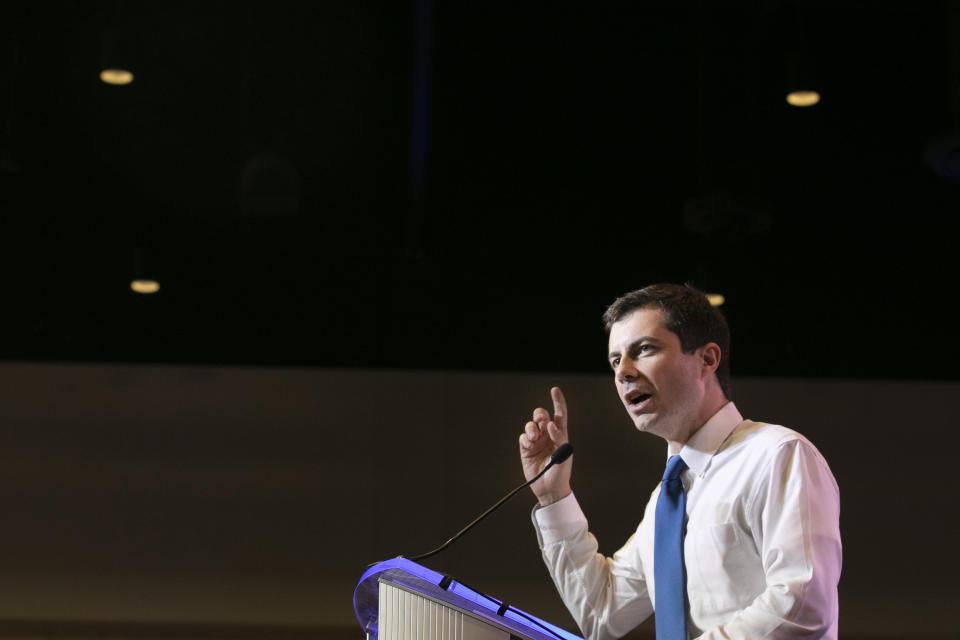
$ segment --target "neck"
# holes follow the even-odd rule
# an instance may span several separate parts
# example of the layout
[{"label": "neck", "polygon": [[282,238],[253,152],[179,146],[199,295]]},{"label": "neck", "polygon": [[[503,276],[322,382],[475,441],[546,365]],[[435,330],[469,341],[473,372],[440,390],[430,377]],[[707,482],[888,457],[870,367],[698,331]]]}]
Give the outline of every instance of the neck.
[{"label": "neck", "polygon": [[712,417],[726,405],[729,401],[717,386],[705,399],[696,415],[694,422],[695,426],[688,432],[682,440],[678,439],[668,439],[668,449],[671,455],[678,454],[689,439]]}]

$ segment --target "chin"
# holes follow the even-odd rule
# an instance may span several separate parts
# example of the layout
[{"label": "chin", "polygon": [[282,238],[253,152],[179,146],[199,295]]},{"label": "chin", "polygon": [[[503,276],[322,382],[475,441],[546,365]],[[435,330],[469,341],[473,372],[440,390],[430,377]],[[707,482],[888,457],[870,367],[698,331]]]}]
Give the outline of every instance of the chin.
[{"label": "chin", "polygon": [[643,415],[634,418],[634,423],[637,430],[641,432],[651,432],[651,427],[654,426],[653,421],[647,416]]}]

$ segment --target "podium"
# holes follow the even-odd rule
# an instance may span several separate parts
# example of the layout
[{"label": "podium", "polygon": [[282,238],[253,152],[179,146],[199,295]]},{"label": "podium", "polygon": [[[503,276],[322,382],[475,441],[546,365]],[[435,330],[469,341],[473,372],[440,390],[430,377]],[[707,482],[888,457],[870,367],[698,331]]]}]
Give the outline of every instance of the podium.
[{"label": "podium", "polygon": [[443,575],[404,558],[396,558],[373,565],[364,572],[354,592],[354,608],[357,619],[369,640],[584,640],[578,636],[469,587],[448,576]]}]

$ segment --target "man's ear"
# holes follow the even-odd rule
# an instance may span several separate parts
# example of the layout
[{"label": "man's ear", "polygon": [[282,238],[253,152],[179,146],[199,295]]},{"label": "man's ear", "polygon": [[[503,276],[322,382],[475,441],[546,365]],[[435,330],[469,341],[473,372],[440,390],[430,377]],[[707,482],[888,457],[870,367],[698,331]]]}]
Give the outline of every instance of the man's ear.
[{"label": "man's ear", "polygon": [[716,343],[711,342],[701,347],[701,361],[702,365],[707,372],[711,373],[715,372],[719,365],[722,356],[720,348]]}]

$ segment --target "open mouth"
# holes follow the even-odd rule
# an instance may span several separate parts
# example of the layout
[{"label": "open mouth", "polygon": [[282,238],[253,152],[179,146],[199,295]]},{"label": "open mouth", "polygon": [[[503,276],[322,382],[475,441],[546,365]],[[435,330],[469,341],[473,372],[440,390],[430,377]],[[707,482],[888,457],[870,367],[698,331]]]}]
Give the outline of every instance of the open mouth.
[{"label": "open mouth", "polygon": [[651,397],[651,394],[643,393],[632,393],[626,398],[629,405],[638,405],[642,403]]}]

